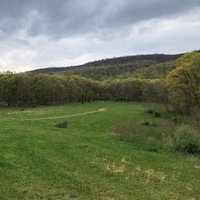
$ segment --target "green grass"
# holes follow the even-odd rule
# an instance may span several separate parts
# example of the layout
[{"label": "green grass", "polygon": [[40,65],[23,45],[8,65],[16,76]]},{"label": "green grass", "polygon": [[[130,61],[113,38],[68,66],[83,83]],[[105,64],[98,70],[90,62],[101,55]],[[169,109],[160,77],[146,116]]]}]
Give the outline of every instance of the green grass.
[{"label": "green grass", "polygon": [[[150,115],[144,113],[143,105],[138,103],[123,103],[101,102],[93,102],[95,103],[75,104],[70,104],[59,106],[55,106],[31,108],[22,109],[18,108],[1,108],[0,115],[0,199],[4,200],[15,199],[94,199],[137,199],[151,200],[162,199],[199,199],[200,195],[200,163],[199,156],[194,156],[168,152],[164,150],[159,142],[160,135],[164,132],[168,132],[174,125],[170,117],[166,119],[162,118],[154,118]],[[113,129],[117,124],[129,122],[132,121],[145,140],[137,139],[130,141],[122,141],[114,134]],[[68,128],[56,128],[55,124],[63,120],[67,120],[68,124]],[[157,124],[157,126],[142,126],[144,120]]]}]

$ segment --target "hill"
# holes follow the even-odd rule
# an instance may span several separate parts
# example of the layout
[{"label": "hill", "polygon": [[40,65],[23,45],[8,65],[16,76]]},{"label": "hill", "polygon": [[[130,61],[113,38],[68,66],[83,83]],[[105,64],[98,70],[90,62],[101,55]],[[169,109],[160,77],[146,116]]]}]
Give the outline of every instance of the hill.
[{"label": "hill", "polygon": [[104,77],[111,77],[116,76],[123,73],[129,73],[135,71],[135,70],[145,68],[150,66],[168,62],[176,60],[178,58],[184,54],[167,55],[163,54],[151,54],[149,55],[143,55],[127,56],[123,57],[113,58],[104,59],[86,63],[82,65],[73,66],[67,67],[52,67],[40,69],[33,70],[28,72],[29,73],[37,74],[41,73],[50,74],[60,73],[65,74],[78,74],[89,78],[98,79]]}]

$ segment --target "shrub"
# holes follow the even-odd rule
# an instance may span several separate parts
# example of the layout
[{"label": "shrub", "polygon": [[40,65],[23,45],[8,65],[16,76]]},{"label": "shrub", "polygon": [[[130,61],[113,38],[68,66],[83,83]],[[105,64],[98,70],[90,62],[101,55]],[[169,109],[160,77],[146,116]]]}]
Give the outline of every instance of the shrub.
[{"label": "shrub", "polygon": [[166,137],[164,138],[165,146],[170,149],[173,150],[186,153],[195,154],[199,154],[200,152],[200,136],[197,130],[192,127],[188,125],[183,125],[179,127],[178,127],[174,134]]},{"label": "shrub", "polygon": [[156,111],[154,113],[154,117],[158,118],[162,116],[161,115],[160,112]]},{"label": "shrub", "polygon": [[151,114],[155,113],[154,112],[154,110],[150,109],[148,109],[147,108],[146,113]]},{"label": "shrub", "polygon": [[60,128],[68,128],[68,122],[66,120],[62,120],[64,121],[61,121],[55,124],[55,127]]},{"label": "shrub", "polygon": [[150,126],[150,122],[148,121],[143,121],[142,124],[144,126]]},{"label": "shrub", "polygon": [[173,118],[172,121],[175,125],[176,124],[178,123],[178,119],[177,118]]},{"label": "shrub", "polygon": [[152,109],[148,108],[145,112],[148,114],[150,114],[157,118],[161,117],[161,113],[159,111],[155,111]]},{"label": "shrub", "polygon": [[141,123],[142,126],[146,126],[157,127],[157,126],[154,122],[150,122],[145,120]]}]

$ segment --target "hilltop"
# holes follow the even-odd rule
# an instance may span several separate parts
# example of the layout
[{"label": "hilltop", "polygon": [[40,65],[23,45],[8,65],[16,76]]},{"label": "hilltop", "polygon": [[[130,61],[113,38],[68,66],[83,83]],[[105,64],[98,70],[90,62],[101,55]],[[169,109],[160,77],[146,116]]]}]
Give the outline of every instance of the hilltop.
[{"label": "hilltop", "polygon": [[113,58],[109,58],[90,62],[81,65],[61,67],[51,67],[33,70],[28,72],[28,73],[37,74],[53,74],[57,73],[66,74],[72,75],[70,74],[77,74],[90,78],[98,79],[102,77],[113,77],[123,73],[132,72],[138,69],[146,68],[155,65],[172,61],[174,61],[178,58],[182,56],[184,54],[165,55],[167,54],[150,54],[148,55],[141,55],[129,56]]}]

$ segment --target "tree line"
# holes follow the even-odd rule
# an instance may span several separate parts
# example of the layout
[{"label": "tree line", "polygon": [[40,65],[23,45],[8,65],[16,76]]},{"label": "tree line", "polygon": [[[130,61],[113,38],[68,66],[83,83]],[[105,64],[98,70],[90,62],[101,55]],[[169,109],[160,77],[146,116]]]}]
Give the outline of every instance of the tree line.
[{"label": "tree line", "polygon": [[38,105],[57,104],[71,102],[81,102],[99,100],[117,100],[119,99],[133,101],[141,101],[141,89],[142,81],[138,80],[132,80],[130,79],[124,80],[106,81],[100,82],[87,78],[77,75],[66,76],[62,75],[50,75],[40,74],[34,75],[23,73],[19,74],[5,73],[0,75],[0,102],[5,102],[9,106],[33,106]]},{"label": "tree line", "polygon": [[168,73],[167,78],[147,79],[137,79],[133,77],[125,78],[119,77],[114,79],[108,78],[100,81],[79,75],[67,75],[55,74],[51,75],[43,74],[32,74],[22,73],[18,74],[8,73],[0,73],[0,100],[1,104],[6,104],[9,106],[30,106],[54,104],[58,104],[70,102],[81,102],[98,100],[129,101],[142,101],[154,103],[159,103],[169,105],[169,104],[173,105],[176,110],[184,114],[189,114],[192,112],[200,111],[200,52],[192,52],[184,55],[177,60],[173,66],[173,70]]},{"label": "tree line", "polygon": [[[0,102],[6,103],[9,106],[32,106],[41,105],[58,104],[70,102],[79,102],[83,103],[87,101],[106,100],[118,101],[122,102],[137,101],[135,102],[146,101],[164,103],[160,98],[160,96],[165,95],[163,91],[161,92],[164,86],[166,92],[166,87],[165,80],[157,79],[153,81],[145,81],[145,80],[129,78],[125,79],[115,79],[113,80],[109,79],[102,81],[98,81],[78,75],[73,75],[69,76],[54,74],[56,75],[37,74],[35,75],[23,73],[19,74],[5,73],[0,75]],[[157,90],[157,92],[152,93],[152,90]],[[151,86],[156,84],[156,87]],[[165,97],[162,99],[166,99]]]}]

